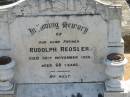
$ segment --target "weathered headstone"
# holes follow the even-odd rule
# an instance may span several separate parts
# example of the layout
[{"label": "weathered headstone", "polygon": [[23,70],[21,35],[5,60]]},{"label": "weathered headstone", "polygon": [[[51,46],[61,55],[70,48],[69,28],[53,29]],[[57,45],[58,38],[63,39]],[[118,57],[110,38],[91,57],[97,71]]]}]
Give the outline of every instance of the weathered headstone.
[{"label": "weathered headstone", "polygon": [[[15,87],[17,91],[16,93],[16,97],[77,97],[103,97],[105,92],[105,97],[108,97],[110,92],[115,93],[121,97],[123,97],[122,94],[125,94],[125,88],[124,83],[121,78],[124,70],[124,66],[127,62],[123,55],[124,51],[124,47],[122,38],[121,33],[121,8],[118,6],[109,6],[103,5],[95,1],[91,0],[25,0],[21,0],[14,4],[1,7],[0,18],[1,27],[0,34],[0,52],[1,56],[9,56],[16,61],[16,67],[15,71],[14,80],[10,82],[10,84],[15,82],[17,84]],[[3,94],[12,94],[11,90],[3,90]],[[10,73],[13,75],[13,72]]]}]

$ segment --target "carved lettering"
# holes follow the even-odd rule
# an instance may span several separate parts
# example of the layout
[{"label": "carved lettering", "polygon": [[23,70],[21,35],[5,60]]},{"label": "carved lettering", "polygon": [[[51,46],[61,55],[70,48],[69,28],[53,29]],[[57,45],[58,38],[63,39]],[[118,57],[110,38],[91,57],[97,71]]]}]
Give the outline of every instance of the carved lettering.
[{"label": "carved lettering", "polygon": [[28,29],[31,34],[32,35],[33,35],[37,32],[35,28],[30,28]]},{"label": "carved lettering", "polygon": [[[42,25],[37,24],[40,26],[35,25],[35,27],[29,28],[28,27],[28,31],[32,34],[30,35],[35,35],[33,34],[38,33],[48,29],[61,29],[59,28],[68,29],[66,30],[70,29],[74,29],[79,31],[83,33],[84,34],[86,34],[88,31],[88,27],[83,26],[83,25],[71,23],[65,22],[61,23],[62,24],[58,23],[54,23],[40,24]],[[62,35],[61,31],[60,33],[56,33],[56,36],[61,36]]]}]

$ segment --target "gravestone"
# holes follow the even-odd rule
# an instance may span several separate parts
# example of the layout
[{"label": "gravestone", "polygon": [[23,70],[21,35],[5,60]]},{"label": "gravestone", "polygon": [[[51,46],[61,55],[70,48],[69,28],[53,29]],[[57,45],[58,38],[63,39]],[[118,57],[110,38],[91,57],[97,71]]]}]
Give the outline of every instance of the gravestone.
[{"label": "gravestone", "polygon": [[[115,93],[121,97],[123,97],[125,93],[127,97],[127,95],[123,80],[121,78],[124,70],[123,68],[127,61],[123,56],[124,52],[124,45],[121,34],[121,6],[112,6],[104,5],[92,0],[20,0],[14,4],[1,7],[0,18],[0,36],[0,52],[1,56],[10,56],[16,63],[15,73],[13,81],[16,85],[12,90],[4,91],[0,92],[0,94],[8,94],[8,96],[25,97],[90,97],[110,97],[108,96],[114,97],[112,93]],[[107,55],[114,54],[110,58],[111,60],[107,61]],[[116,66],[112,64],[113,60],[117,61]],[[120,61],[121,57],[124,59]],[[110,75],[113,73],[114,77]],[[110,67],[106,64],[109,63]],[[117,82],[119,83],[112,83]],[[13,95],[11,94],[16,93]]]}]

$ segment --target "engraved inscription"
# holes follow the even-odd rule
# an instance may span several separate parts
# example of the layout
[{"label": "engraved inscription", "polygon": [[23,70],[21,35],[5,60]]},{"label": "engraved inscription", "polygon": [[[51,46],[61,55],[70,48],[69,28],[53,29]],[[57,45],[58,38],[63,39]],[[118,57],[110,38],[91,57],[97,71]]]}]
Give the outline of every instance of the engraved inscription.
[{"label": "engraved inscription", "polygon": [[[15,21],[11,27],[11,34],[12,36],[17,35],[11,40],[14,42],[14,46],[16,46],[14,57],[17,56],[17,60],[19,60],[19,65],[17,66],[21,69],[17,72],[19,72],[20,76],[16,76],[18,80],[18,82],[36,83],[43,83],[41,82],[50,83],[75,82],[79,82],[100,81],[105,79],[104,75],[101,70],[102,67],[97,60],[100,60],[103,56],[101,57],[101,50],[103,53],[103,55],[105,55],[105,49],[107,48],[101,48],[105,46],[106,46],[106,41],[107,37],[101,37],[106,35],[108,33],[103,33],[105,32],[107,27],[105,22],[102,20],[101,16],[97,15],[92,16],[88,15],[83,15],[81,16],[50,16],[24,17],[20,17]],[[17,25],[19,25],[19,29],[12,29]],[[98,78],[98,77],[100,74],[104,76],[100,78]],[[21,53],[22,51],[21,56],[18,56],[20,51]],[[93,69],[97,68],[94,72],[91,70],[95,70]],[[102,43],[98,44],[99,40]],[[99,23],[99,22],[103,23],[103,25]],[[92,79],[91,76],[95,76]],[[98,35],[100,34],[103,36]],[[104,30],[101,29],[104,28]],[[94,35],[94,40],[93,38]],[[25,72],[22,71],[24,70]]]},{"label": "engraved inscription", "polygon": [[[40,25],[38,24],[31,28],[28,28],[28,30],[32,36],[33,35],[36,33],[41,32],[48,29],[63,29],[61,28],[66,29],[75,29],[82,32],[84,34],[86,34],[88,32],[88,28],[82,25],[78,24],[71,23],[67,22],[64,22],[60,24],[58,23],[49,23]],[[62,33],[56,33],[57,36],[62,35]]]},{"label": "engraved inscription", "polygon": [[[73,77],[71,68],[72,69],[80,68],[81,64],[77,61],[80,60],[93,60],[92,55],[86,53],[90,53],[92,49],[88,46],[80,45],[81,42],[80,39],[68,39],[64,38],[66,34],[64,31],[64,30],[67,30],[70,34],[71,32],[69,31],[73,30],[77,31],[84,35],[87,34],[88,30],[88,27],[81,24],[78,24],[64,21],[60,23],[56,22],[45,23],[41,24],[37,24],[32,27],[27,29],[31,36],[32,37],[37,34],[45,33],[45,31],[50,31],[48,30],[54,29],[55,31],[55,35],[52,37],[57,37],[57,39],[55,40],[38,40],[36,44],[38,45],[36,46],[32,46],[28,48],[28,50],[30,54],[29,58],[28,56],[29,61],[33,62],[38,61],[36,62],[42,61],[45,63],[41,64],[40,63],[41,68],[48,70],[49,73],[48,78],[51,79],[69,79]],[[63,30],[62,32],[60,31],[59,33],[60,28],[61,29]],[[43,46],[46,45],[45,47]],[[64,39],[61,39],[62,38]],[[69,54],[70,53],[72,54]],[[73,61],[74,60],[76,61]]]}]

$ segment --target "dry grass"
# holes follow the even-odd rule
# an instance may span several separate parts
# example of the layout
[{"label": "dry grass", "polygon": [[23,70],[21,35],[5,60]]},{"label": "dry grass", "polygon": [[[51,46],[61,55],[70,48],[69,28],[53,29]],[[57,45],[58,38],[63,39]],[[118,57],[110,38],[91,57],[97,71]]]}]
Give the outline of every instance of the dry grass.
[{"label": "dry grass", "polygon": [[130,79],[130,54],[125,54],[126,57],[129,61],[125,68],[125,73],[124,77],[126,81],[127,80]]}]

